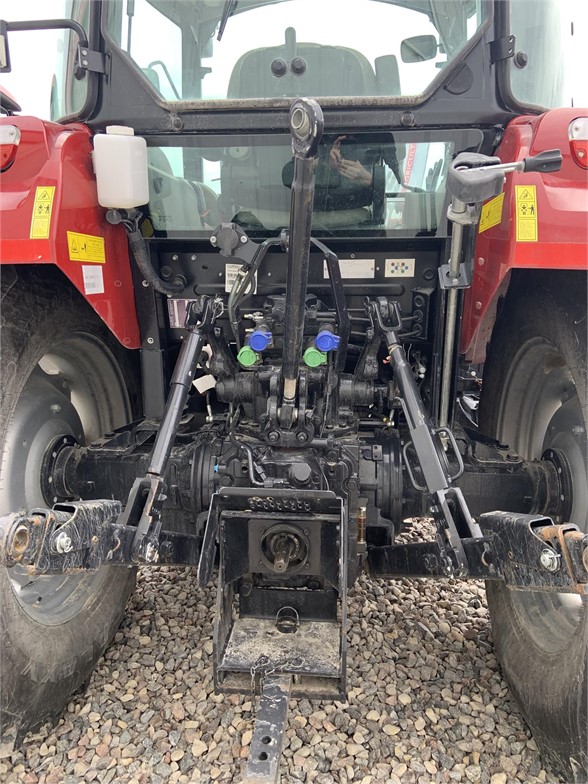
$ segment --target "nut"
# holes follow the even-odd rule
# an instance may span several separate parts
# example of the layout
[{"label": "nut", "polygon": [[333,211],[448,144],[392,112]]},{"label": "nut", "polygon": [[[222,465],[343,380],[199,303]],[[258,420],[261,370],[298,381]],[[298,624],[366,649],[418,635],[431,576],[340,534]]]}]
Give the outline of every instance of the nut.
[{"label": "nut", "polygon": [[54,547],[57,552],[62,554],[71,552],[73,549],[73,544],[71,539],[69,535],[64,531],[60,532],[62,533],[58,533],[54,540]]},{"label": "nut", "polygon": [[544,548],[541,553],[540,558],[540,563],[547,571],[552,572],[556,572],[560,567],[560,560],[561,556],[553,550],[549,548]]}]

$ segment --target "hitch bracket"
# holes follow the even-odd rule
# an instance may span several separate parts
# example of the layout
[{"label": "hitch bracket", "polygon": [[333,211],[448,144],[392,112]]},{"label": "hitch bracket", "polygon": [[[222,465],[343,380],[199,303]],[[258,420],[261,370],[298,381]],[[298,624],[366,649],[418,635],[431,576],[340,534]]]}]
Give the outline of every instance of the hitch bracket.
[{"label": "hitch bracket", "polygon": [[259,706],[254,728],[246,770],[246,775],[240,784],[277,784],[279,777],[279,766],[287,718],[292,679],[290,674],[275,673],[264,676]]}]

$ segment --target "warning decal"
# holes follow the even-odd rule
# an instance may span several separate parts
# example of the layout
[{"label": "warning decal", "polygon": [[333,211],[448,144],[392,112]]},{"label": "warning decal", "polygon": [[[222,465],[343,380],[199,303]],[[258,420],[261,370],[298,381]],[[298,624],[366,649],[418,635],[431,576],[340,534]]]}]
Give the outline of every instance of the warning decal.
[{"label": "warning decal", "polygon": [[516,240],[519,242],[538,242],[537,217],[536,187],[530,185],[515,186],[516,204]]},{"label": "warning decal", "polygon": [[501,194],[487,202],[482,208],[480,217],[479,230],[479,234],[501,223],[504,197],[504,193]]},{"label": "warning decal", "polygon": [[81,234],[68,231],[67,235],[70,260],[75,261],[101,263],[105,263],[105,247],[104,238],[97,236]]},{"label": "warning decal", "polygon": [[55,191],[55,186],[41,186],[36,188],[30,232],[30,239],[45,239],[49,238],[52,209]]}]

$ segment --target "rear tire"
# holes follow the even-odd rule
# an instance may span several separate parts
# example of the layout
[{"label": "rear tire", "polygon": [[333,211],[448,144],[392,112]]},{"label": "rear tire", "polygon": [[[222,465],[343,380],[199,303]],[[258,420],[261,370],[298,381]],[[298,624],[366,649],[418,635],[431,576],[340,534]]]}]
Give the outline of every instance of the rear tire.
[{"label": "rear tire", "polygon": [[[588,426],[586,370],[587,334],[586,275],[582,273],[560,273],[556,276],[536,273],[532,284],[510,291],[494,332],[484,372],[480,416],[480,429],[507,444],[526,459],[540,459],[546,449],[557,449],[570,466],[571,502],[570,520],[587,533],[588,503],[587,454],[586,430]],[[505,677],[546,760],[565,781],[584,782],[588,780],[588,604],[585,596],[514,591],[497,582],[487,582],[487,596],[496,649]]]},{"label": "rear tire", "polygon": [[[54,499],[43,497],[40,478],[43,453],[57,435],[72,435],[83,444],[133,419],[133,354],[121,348],[78,293],[52,277],[50,271],[17,271],[4,267],[2,277],[1,328],[0,477],[0,514],[51,505]],[[20,566],[12,569],[0,568],[0,728],[3,735],[15,733],[18,746],[26,734],[60,715],[72,694],[83,688],[121,621],[125,605],[135,583],[135,570],[122,567],[104,568],[93,574],[62,577],[46,576],[31,580]]]}]

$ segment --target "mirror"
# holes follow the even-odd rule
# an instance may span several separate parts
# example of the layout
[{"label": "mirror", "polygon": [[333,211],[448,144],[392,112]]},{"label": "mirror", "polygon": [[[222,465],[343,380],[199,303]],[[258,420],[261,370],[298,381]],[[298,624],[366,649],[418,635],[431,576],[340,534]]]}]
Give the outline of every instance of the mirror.
[{"label": "mirror", "polygon": [[0,20],[0,73],[9,73],[11,70],[10,60],[7,35],[7,24],[4,20]]},{"label": "mirror", "polygon": [[404,39],[401,43],[401,58],[403,62],[408,63],[423,62],[432,59],[436,56],[438,49],[438,44],[434,35],[420,35]]}]

